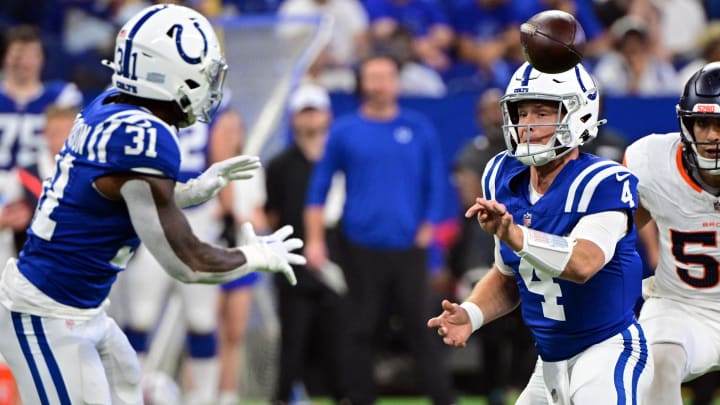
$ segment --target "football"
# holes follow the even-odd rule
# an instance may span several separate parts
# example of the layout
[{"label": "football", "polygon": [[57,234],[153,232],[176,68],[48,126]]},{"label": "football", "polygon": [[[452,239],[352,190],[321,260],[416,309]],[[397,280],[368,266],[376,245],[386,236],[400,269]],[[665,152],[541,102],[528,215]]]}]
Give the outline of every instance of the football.
[{"label": "football", "polygon": [[584,30],[572,14],[559,10],[547,10],[534,15],[520,27],[520,37],[522,50],[526,60],[536,69],[545,73],[559,73],[569,70],[582,60],[586,40]]}]

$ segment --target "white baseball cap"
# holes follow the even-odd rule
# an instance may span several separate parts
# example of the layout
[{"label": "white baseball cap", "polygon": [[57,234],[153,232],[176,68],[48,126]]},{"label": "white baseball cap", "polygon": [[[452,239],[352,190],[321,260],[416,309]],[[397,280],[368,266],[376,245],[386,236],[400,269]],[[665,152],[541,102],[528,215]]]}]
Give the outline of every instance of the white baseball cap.
[{"label": "white baseball cap", "polygon": [[297,87],[290,97],[288,104],[289,112],[294,113],[307,109],[312,109],[325,110],[330,108],[330,100],[327,90],[320,86],[312,83],[303,83]]}]

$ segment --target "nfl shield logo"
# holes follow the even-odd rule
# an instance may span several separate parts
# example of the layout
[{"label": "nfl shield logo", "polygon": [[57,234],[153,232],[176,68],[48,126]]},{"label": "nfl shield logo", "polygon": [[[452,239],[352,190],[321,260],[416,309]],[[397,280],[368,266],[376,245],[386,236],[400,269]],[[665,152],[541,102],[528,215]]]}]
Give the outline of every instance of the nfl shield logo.
[{"label": "nfl shield logo", "polygon": [[[523,223],[525,227],[530,227],[532,222],[532,214],[528,212],[523,215]],[[716,209],[718,209],[717,207]]]},{"label": "nfl shield logo", "polygon": [[720,211],[720,201],[715,201],[713,204],[714,210],[719,211]]}]

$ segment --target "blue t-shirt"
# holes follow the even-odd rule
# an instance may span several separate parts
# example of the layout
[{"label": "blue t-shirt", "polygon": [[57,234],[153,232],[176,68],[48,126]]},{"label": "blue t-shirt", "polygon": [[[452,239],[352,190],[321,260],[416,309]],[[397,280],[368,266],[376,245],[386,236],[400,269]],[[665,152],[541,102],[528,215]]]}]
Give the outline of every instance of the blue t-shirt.
[{"label": "blue t-shirt", "polygon": [[502,202],[513,216],[515,222],[536,230],[556,235],[567,236],[583,216],[606,211],[625,211],[628,215],[628,233],[618,242],[612,260],[583,285],[557,278],[552,278],[545,273],[537,271],[502,242],[500,250],[504,264],[512,268],[520,292],[522,314],[525,322],[534,336],[538,353],[544,361],[559,361],[569,358],[625,329],[635,320],[633,308],[641,293],[642,264],[635,247],[637,236],[632,219],[637,203],[637,178],[623,166],[609,160],[583,153],[576,159],[569,161],[555,179],[546,193],[532,206],[529,199],[529,168],[502,151],[487,164],[483,178],[483,187],[486,198]]},{"label": "blue t-shirt", "polygon": [[436,222],[441,220],[445,172],[439,144],[432,124],[422,115],[402,108],[395,118],[385,121],[370,121],[357,112],[339,118],[332,127],[324,155],[313,171],[306,201],[307,205],[323,205],[334,173],[340,171],[346,175],[346,198],[342,220],[343,233],[352,242],[378,249],[404,249],[412,247],[419,225],[424,221]]},{"label": "blue t-shirt", "polygon": [[401,26],[406,28],[416,36],[421,37],[427,35],[431,27],[438,24],[449,25],[448,19],[444,11],[438,2],[431,0],[413,0],[398,3],[387,0],[366,0],[365,5],[370,21],[373,22],[381,18],[389,18],[394,20]]},{"label": "blue t-shirt", "polygon": [[77,118],[70,135],[63,148],[56,158],[56,172],[54,177],[45,181],[36,212],[28,232],[28,239],[19,257],[18,266],[21,273],[41,291],[58,302],[79,308],[96,308],[107,296],[118,272],[123,270],[139,243],[124,202],[108,200],[94,188],[93,183],[96,178],[114,173],[133,172],[151,173],[177,180],[180,162],[180,153],[174,129],[144,109],[135,106],[120,104],[103,104],[104,99],[117,91],[111,90],[98,96]]}]

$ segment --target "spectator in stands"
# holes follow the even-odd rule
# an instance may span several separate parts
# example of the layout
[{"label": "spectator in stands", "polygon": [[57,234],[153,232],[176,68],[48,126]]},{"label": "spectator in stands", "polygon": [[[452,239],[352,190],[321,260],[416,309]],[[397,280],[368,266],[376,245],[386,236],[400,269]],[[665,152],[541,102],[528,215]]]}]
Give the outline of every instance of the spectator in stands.
[{"label": "spectator in stands", "polygon": [[672,64],[657,58],[653,55],[648,35],[648,25],[638,17],[628,15],[616,21],[610,29],[613,41],[614,51],[600,57],[594,70],[595,75],[601,88],[609,95],[629,95],[652,96],[677,94],[676,73]]},{"label": "spectator in stands", "polygon": [[677,85],[680,92],[690,77],[708,63],[718,61],[720,61],[720,22],[712,22],[707,27],[704,32],[700,35],[697,47],[699,55],[684,66],[677,74]]},{"label": "spectator in stands", "polygon": [[[294,288],[284,280],[275,278],[278,297],[281,337],[279,372],[274,398],[278,403],[286,403],[290,400],[293,383],[306,381],[310,348],[318,343],[322,345],[321,368],[330,394],[337,403],[347,402],[349,382],[349,369],[345,352],[347,345],[347,317],[344,298],[322,281],[323,269],[300,266],[294,268],[298,283]],[[290,126],[293,142],[288,148],[270,161],[267,171],[267,195],[266,212],[272,229],[283,223],[291,224],[298,235],[304,235],[303,211],[307,188],[314,165],[322,156],[331,120],[330,100],[326,90],[316,84],[301,84],[289,98]]]},{"label": "spectator in stands", "polygon": [[[309,74],[326,88],[336,90],[351,90],[353,85],[353,73],[352,68],[363,56],[367,55],[369,50],[368,19],[367,12],[358,0],[286,0],[280,6],[278,13],[283,16],[304,16],[321,15],[331,17],[333,21],[330,43],[319,55],[310,70]],[[285,23],[280,28],[280,34],[291,37],[300,33],[299,24]]]},{"label": "spectator in stands", "polygon": [[380,42],[391,38],[398,28],[404,28],[410,32],[412,40],[412,46],[422,63],[438,71],[444,71],[449,68],[451,61],[447,53],[450,49],[454,35],[447,16],[440,3],[435,1],[415,0],[367,0],[365,4],[371,23],[370,29],[372,40]]},{"label": "spectator in stands", "polygon": [[436,404],[451,405],[456,399],[443,358],[432,334],[424,330],[424,317],[429,313],[426,249],[433,237],[433,223],[440,219],[441,211],[444,169],[434,129],[425,117],[399,106],[397,99],[399,91],[398,63],[386,56],[372,56],[360,64],[358,89],[361,99],[359,110],[338,119],[331,131],[324,155],[313,172],[305,210],[305,234],[309,267],[322,268],[328,260],[323,221],[323,207],[333,174],[340,170],[346,175],[346,201],[342,218],[342,263],[346,272],[352,316],[348,346],[350,351],[351,399],[354,404],[369,404],[375,401],[377,393],[373,379],[373,337],[380,324],[389,315],[397,314],[401,318],[408,346],[414,357],[422,388]]},{"label": "spectator in stands", "polygon": [[62,46],[69,57],[63,62],[68,66],[71,77],[83,90],[100,92],[107,84],[107,79],[105,70],[97,64],[98,60],[106,59],[113,60],[113,55],[116,30],[135,14],[151,4],[151,1],[135,0],[104,2],[89,0],[77,0],[75,1],[63,1],[65,10],[62,38]]},{"label": "spectator in stands", "polygon": [[[512,2],[513,12],[521,23],[526,21],[536,14],[542,11],[552,9],[557,9],[565,11],[575,16],[578,21],[581,25],[587,39],[584,55],[586,59],[593,59],[608,50],[610,43],[609,36],[599,20],[596,16],[589,2],[582,0],[516,0]],[[519,35],[519,28],[514,31]]]},{"label": "spectator in stands", "polygon": [[[457,66],[454,74],[459,77],[473,77],[474,87],[484,88],[495,86],[504,86],[515,68],[504,59],[509,49],[515,46],[519,50],[519,37],[516,26],[519,22],[514,14],[510,0],[476,0],[457,3],[454,13],[453,27],[457,35],[457,51],[459,61],[470,65],[472,69],[469,76],[462,65]],[[460,87],[467,87],[467,83],[463,83]]]},{"label": "spectator in stands", "polygon": [[659,28],[659,40],[667,52],[671,62],[685,62],[694,54],[698,40],[707,26],[708,22],[702,0],[664,0],[662,1],[651,1],[652,5],[657,8],[657,12]]},{"label": "spectator in stands", "polygon": [[413,37],[411,32],[403,27],[397,26],[393,30],[385,39],[375,39],[373,47],[376,53],[384,53],[392,56],[400,65],[400,95],[407,96],[440,97],[445,95],[447,90],[442,78],[436,71],[421,63],[413,45]]},{"label": "spectator in stands", "polygon": [[281,4],[281,0],[222,0],[222,4],[223,12],[229,14],[246,14],[269,13],[275,13]]}]

